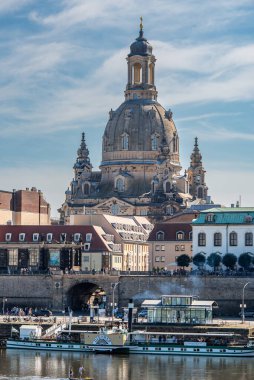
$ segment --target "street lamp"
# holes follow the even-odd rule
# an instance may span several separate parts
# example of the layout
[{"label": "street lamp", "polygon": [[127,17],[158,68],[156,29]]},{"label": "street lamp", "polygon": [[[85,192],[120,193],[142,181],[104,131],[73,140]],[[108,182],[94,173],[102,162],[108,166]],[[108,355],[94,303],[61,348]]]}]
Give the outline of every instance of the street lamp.
[{"label": "street lamp", "polygon": [[5,297],[3,297],[3,304],[2,308],[3,316],[5,313],[5,303],[7,302],[7,298]]},{"label": "street lamp", "polygon": [[247,282],[243,287],[242,292],[242,306],[241,304],[242,310],[242,322],[243,324],[245,320],[245,316],[244,309],[245,307],[244,302],[244,293],[246,286],[251,282]]},{"label": "street lamp", "polygon": [[112,318],[111,316],[112,320],[112,324],[113,324],[114,318],[114,308],[115,304],[114,306],[115,298],[115,290],[117,286],[119,283],[119,282],[115,283],[112,283],[111,285],[113,290],[112,293]]}]

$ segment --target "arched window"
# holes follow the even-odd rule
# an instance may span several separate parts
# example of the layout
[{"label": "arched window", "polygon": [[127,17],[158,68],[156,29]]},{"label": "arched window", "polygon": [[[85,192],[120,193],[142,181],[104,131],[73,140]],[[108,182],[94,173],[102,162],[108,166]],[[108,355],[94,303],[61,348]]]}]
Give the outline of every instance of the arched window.
[{"label": "arched window", "polygon": [[154,84],[154,64],[151,63],[149,66],[149,82],[150,84]]},{"label": "arched window", "polygon": [[158,148],[158,139],[156,135],[154,133],[151,137],[151,147],[153,151],[157,150]]},{"label": "arched window", "polygon": [[134,69],[134,84],[140,84],[142,80],[142,67],[140,63],[135,63],[133,67]]},{"label": "arched window", "polygon": [[198,236],[198,246],[206,246],[206,234],[204,233],[199,233]]},{"label": "arched window", "polygon": [[90,187],[88,183],[85,183],[84,186],[84,191],[83,189],[84,195],[89,195],[90,193]]},{"label": "arched window", "polygon": [[192,232],[193,231],[189,232],[189,240],[192,240]]},{"label": "arched window", "polygon": [[203,193],[203,189],[204,188],[200,187],[198,189],[198,198],[204,199],[203,198],[204,194]]},{"label": "arched window", "polygon": [[124,191],[124,180],[122,178],[118,178],[116,181],[116,187],[117,191],[122,192]]},{"label": "arched window", "polygon": [[120,208],[118,204],[113,204],[112,203],[111,210],[112,215],[119,215],[120,213]]},{"label": "arched window", "polygon": [[171,189],[171,185],[169,181],[167,181],[166,184],[165,188],[166,186],[166,193],[170,193]]},{"label": "arched window", "polygon": [[253,246],[253,233],[249,232],[245,233],[245,246]]},{"label": "arched window", "polygon": [[222,234],[220,233],[214,233],[214,246],[221,246],[222,244]]},{"label": "arched window", "polygon": [[127,133],[124,133],[122,136],[122,149],[124,150],[128,150],[129,146],[129,137]]},{"label": "arched window", "polygon": [[164,232],[162,231],[158,231],[156,234],[156,240],[164,240]]},{"label": "arched window", "polygon": [[231,232],[229,235],[229,245],[232,246],[237,246],[237,233],[235,232]]}]

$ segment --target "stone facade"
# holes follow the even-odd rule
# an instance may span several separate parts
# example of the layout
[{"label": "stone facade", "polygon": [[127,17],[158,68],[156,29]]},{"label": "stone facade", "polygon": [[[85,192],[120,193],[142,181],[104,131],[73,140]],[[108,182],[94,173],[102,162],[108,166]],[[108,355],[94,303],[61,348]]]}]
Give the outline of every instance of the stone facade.
[{"label": "stone facade", "polygon": [[[188,202],[200,195],[203,202],[206,198],[207,190],[204,180],[205,171],[199,161],[198,171],[202,171],[198,190],[194,185],[198,180],[196,161],[185,174],[181,174],[181,169],[179,149],[179,138],[171,110],[165,110],[157,101],[157,91],[154,80],[156,59],[153,53],[152,47],[144,36],[142,23],[138,38],[130,47],[130,52],[127,57],[127,83],[125,93],[125,101],[115,110],[110,110],[109,119],[104,132],[102,146],[102,159],[99,171],[92,171],[88,150],[83,132],[80,147],[77,153],[77,159],[74,165],[74,177],[70,187],[66,192],[66,198],[60,210],[62,222],[68,224],[71,214],[92,214],[105,213],[115,215],[148,215],[153,221],[178,212],[187,206]],[[189,183],[191,183],[191,191],[189,191]],[[201,185],[203,190],[201,195]]]}]

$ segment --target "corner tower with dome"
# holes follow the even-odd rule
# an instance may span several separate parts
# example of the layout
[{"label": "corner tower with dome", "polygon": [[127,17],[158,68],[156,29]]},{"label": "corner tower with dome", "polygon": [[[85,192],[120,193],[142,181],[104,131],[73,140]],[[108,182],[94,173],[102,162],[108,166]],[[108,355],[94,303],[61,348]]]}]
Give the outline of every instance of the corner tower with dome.
[{"label": "corner tower with dome", "polygon": [[115,110],[110,110],[109,119],[104,132],[102,146],[102,161],[100,165],[100,172],[93,172],[83,134],[74,169],[75,177],[66,193],[66,199],[60,210],[62,218],[68,224],[68,216],[72,213],[105,213],[117,215],[147,215],[155,219],[178,212],[182,208],[186,207],[186,203],[192,199],[192,194],[189,194],[189,187],[188,174],[180,175],[181,167],[179,155],[179,139],[176,127],[173,120],[171,110],[165,110],[157,101],[157,90],[155,84],[155,67],[156,59],[151,45],[144,36],[143,27],[141,19],[139,35],[130,47],[130,52],[127,57],[127,82],[124,102]]}]

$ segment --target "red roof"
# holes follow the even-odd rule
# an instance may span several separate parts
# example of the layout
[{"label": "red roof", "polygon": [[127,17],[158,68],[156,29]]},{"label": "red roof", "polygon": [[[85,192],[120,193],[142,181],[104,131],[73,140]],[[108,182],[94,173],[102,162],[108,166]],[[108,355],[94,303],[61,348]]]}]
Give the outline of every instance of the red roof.
[{"label": "red roof", "polygon": [[192,227],[190,223],[177,223],[173,224],[163,223],[159,223],[157,224],[156,224],[149,237],[148,241],[157,241],[156,237],[158,232],[164,232],[164,239],[160,239],[160,241],[177,241],[177,240],[176,236],[177,232],[183,232],[184,234],[184,240],[192,241],[191,237],[190,232],[192,232]]},{"label": "red roof", "polygon": [[[108,251],[107,245],[104,242],[93,226],[66,225],[0,225],[0,243],[6,243],[6,233],[11,233],[11,239],[8,243],[28,244],[29,243],[34,244],[33,238],[33,234],[38,233],[40,236],[40,242],[44,237],[46,241],[46,236],[49,232],[53,234],[52,243],[61,243],[60,237],[62,233],[66,233],[66,242],[73,242],[73,234],[79,233],[83,244],[86,242],[86,234],[91,233],[93,238],[89,241],[90,245],[90,251]],[[19,239],[19,233],[25,233],[25,237],[24,241],[20,242]]]}]

